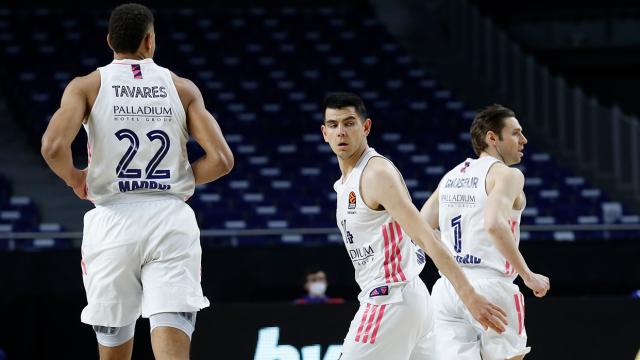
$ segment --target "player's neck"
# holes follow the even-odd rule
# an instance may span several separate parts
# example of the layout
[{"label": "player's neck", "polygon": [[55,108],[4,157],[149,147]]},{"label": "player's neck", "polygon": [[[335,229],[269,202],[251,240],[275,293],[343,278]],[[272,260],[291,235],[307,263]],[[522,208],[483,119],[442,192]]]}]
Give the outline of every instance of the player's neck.
[{"label": "player's neck", "polygon": [[150,55],[144,52],[143,52],[137,51],[139,52],[131,53],[118,53],[114,52],[114,60],[143,60],[151,57]]},{"label": "player's neck", "polygon": [[504,163],[503,157],[498,154],[498,153],[495,149],[491,148],[484,151],[480,154],[479,158],[483,158],[489,156],[499,160],[503,162]]},{"label": "player's neck", "polygon": [[364,144],[358,150],[354,152],[352,156],[346,159],[338,157],[339,163],[340,168],[342,173],[342,180],[346,179],[349,174],[363,155],[369,148],[369,147],[366,143],[362,143]]}]

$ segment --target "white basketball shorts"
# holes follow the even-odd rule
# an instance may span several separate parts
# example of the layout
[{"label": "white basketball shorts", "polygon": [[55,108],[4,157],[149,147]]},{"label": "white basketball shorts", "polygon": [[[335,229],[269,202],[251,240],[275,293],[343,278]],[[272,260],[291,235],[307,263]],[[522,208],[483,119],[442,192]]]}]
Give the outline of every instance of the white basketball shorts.
[{"label": "white basketball shorts", "polygon": [[395,360],[422,359],[427,358],[427,338],[433,327],[433,312],[428,290],[420,278],[416,277],[405,285],[402,291],[402,301],[393,303],[376,305],[362,302],[351,324],[347,335],[344,341],[340,360],[354,360],[358,359],[375,360]]},{"label": "white basketball shorts", "polygon": [[209,301],[203,296],[200,283],[201,267],[201,251],[198,227],[193,210],[178,198],[163,197],[155,200],[124,204],[98,206],[85,214],[82,247],[82,274],[88,302],[81,315],[82,322],[93,325],[120,327],[133,323],[140,315],[144,317],[163,312],[193,312],[209,306]]},{"label": "white basketball shorts", "polygon": [[526,346],[527,337],[524,322],[524,299],[517,286],[507,279],[484,279],[470,280],[477,292],[485,297],[494,304],[502,308],[507,314],[508,325],[505,332],[500,334],[490,329],[486,330],[474,319],[455,291],[452,285],[446,278],[442,277],[435,283],[432,293],[432,300],[435,313],[435,326],[433,334],[434,344],[434,360],[448,360],[452,359],[463,360],[501,360],[529,353],[531,349]]}]

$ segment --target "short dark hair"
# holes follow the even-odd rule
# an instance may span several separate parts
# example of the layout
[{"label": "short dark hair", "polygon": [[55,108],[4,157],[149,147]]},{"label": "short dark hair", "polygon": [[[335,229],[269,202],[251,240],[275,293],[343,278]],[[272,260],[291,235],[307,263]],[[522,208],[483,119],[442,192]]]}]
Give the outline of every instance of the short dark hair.
[{"label": "short dark hair", "polygon": [[145,6],[133,3],[121,5],[115,8],[111,13],[108,27],[110,43],[114,51],[120,53],[131,53],[136,52],[150,27],[154,23],[154,18],[150,9]]},{"label": "short dark hair", "polygon": [[316,265],[310,265],[306,267],[304,271],[304,277],[303,279],[306,283],[308,276],[315,274],[319,272],[324,272],[324,271],[320,266]]},{"label": "short dark hair", "polygon": [[364,121],[368,116],[366,108],[362,99],[357,95],[353,93],[345,92],[337,92],[328,94],[324,99],[323,104],[323,117],[326,112],[326,108],[336,109],[340,109],[353,106],[361,121]]},{"label": "short dark hair", "polygon": [[470,131],[473,150],[478,156],[489,146],[485,141],[485,137],[488,131],[492,131],[497,134],[500,140],[502,140],[501,132],[505,125],[505,119],[511,117],[515,117],[515,113],[510,109],[498,104],[494,104],[485,108],[477,113],[471,125]]}]

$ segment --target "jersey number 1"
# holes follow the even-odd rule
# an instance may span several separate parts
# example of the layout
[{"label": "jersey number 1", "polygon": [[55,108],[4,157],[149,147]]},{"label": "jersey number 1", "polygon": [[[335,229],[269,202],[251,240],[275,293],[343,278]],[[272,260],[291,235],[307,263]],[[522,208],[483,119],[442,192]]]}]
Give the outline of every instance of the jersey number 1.
[{"label": "jersey number 1", "polygon": [[451,220],[451,226],[453,227],[454,241],[454,249],[457,253],[461,253],[462,243],[461,222],[461,215],[458,215]]}]

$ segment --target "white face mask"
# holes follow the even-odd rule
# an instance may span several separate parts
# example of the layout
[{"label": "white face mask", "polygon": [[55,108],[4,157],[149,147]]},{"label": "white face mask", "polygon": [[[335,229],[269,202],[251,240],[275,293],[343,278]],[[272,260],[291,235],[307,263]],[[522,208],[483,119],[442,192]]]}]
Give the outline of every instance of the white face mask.
[{"label": "white face mask", "polygon": [[319,282],[314,282],[310,283],[309,287],[309,291],[310,295],[319,297],[320,296],[324,296],[326,291],[327,286],[327,282],[317,281]]}]

